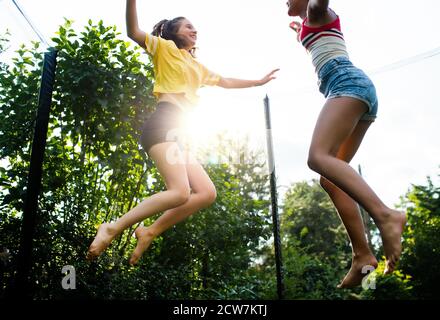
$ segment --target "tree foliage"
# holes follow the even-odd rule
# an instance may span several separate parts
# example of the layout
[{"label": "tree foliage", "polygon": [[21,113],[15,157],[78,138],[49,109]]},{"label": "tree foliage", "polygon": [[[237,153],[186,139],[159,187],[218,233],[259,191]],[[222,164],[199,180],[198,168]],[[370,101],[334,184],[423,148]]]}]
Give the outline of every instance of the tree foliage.
[{"label": "tree foliage", "polygon": [[412,276],[411,284],[414,288],[414,298],[423,299],[438,299],[440,296],[438,289],[440,285],[440,277],[437,267],[440,263],[440,186],[435,186],[431,178],[428,178],[426,185],[414,185],[410,190],[402,202],[403,207],[406,208],[408,215],[408,221],[407,228],[404,235],[403,251],[401,264],[401,268],[403,272]]},{"label": "tree foliage", "polygon": [[[254,249],[261,240],[268,237],[267,218],[267,193],[266,180],[258,170],[263,165],[255,159],[245,166],[230,164],[212,164],[205,166],[217,188],[219,195],[214,205],[165,233],[154,242],[138,267],[129,267],[127,259],[135,244],[132,232],[135,226],[121,235],[102,256],[98,261],[90,264],[85,262],[85,253],[95,235],[97,226],[104,221],[115,220],[145,198],[164,189],[164,184],[153,164],[139,145],[141,126],[155,106],[152,90],[153,68],[138,49],[120,39],[115,27],[106,27],[101,21],[95,25],[91,20],[81,33],[75,32],[70,21],[66,21],[53,40],[57,45],[58,63],[43,171],[42,192],[39,201],[37,228],[31,275],[36,298],[92,297],[96,298],[145,299],[227,297],[239,297],[241,285],[253,289],[246,277]],[[9,256],[2,269],[1,287],[4,293],[14,275],[20,232],[20,226],[29,165],[42,61],[42,55],[37,42],[30,47],[21,46],[10,67],[1,70],[0,158],[7,166],[2,167],[0,173],[0,223],[2,248]],[[71,292],[61,289],[62,269],[66,265],[74,265],[77,275],[78,289]],[[241,176],[254,177],[252,185]],[[247,296],[256,297],[250,289]],[[243,144],[241,152],[248,152]],[[149,225],[154,217],[144,222]]]},{"label": "tree foliage", "polygon": [[351,261],[351,251],[345,229],[330,199],[318,182],[314,180],[310,183],[306,182],[295,183],[287,193],[284,202],[282,220],[282,231],[295,241],[298,241],[300,247],[305,248],[306,252],[313,254],[324,260],[340,257],[333,262],[346,263]]}]

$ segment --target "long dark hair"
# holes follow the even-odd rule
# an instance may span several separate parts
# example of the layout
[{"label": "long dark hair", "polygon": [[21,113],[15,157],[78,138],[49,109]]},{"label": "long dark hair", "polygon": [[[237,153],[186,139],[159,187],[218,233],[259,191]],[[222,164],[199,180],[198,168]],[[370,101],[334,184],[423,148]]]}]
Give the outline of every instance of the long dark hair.
[{"label": "long dark hair", "polygon": [[[187,18],[180,16],[182,17],[177,17],[171,20],[164,19],[157,23],[153,28],[152,35],[160,37],[167,40],[172,40],[176,45],[180,49],[184,49],[186,45],[185,40],[179,37],[177,33],[181,25],[181,21]],[[195,52],[195,48],[190,49],[190,53],[194,56]]]}]

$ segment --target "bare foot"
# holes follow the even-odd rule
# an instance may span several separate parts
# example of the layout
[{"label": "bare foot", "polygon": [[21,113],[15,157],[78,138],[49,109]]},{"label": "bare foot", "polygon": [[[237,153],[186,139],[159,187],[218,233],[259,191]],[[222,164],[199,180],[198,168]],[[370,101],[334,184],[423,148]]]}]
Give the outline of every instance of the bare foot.
[{"label": "bare foot", "polygon": [[382,239],[386,260],[386,264],[384,274],[391,274],[394,270],[400,257],[402,248],[401,241],[401,237],[405,227],[406,223],[406,213],[395,210],[390,210],[390,211],[385,219],[378,224]]},{"label": "bare foot", "polygon": [[352,265],[349,271],[345,277],[342,281],[336,288],[352,288],[358,286],[362,284],[362,280],[372,271],[377,268],[378,264],[377,260],[373,255],[369,254],[370,255],[358,256],[353,256]]},{"label": "bare foot", "polygon": [[109,246],[111,242],[117,234],[113,227],[113,225],[108,223],[104,223],[99,226],[96,237],[90,246],[86,258],[87,260],[91,261],[96,258]]},{"label": "bare foot", "polygon": [[142,255],[148,248],[156,237],[154,233],[148,228],[141,226],[140,226],[135,230],[135,234],[138,242],[136,247],[132,254],[132,255],[129,261],[130,264],[133,265],[137,264]]}]

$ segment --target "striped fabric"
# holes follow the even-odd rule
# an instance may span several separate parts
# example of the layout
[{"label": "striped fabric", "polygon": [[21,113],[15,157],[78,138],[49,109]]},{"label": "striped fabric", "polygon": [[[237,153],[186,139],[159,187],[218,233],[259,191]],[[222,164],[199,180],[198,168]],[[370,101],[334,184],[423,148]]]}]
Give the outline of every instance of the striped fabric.
[{"label": "striped fabric", "polygon": [[312,57],[312,62],[315,68],[316,73],[319,73],[319,71],[325,63],[334,58],[342,56],[349,58],[343,34],[341,31],[340,20],[338,16],[337,19],[326,25],[319,27],[311,27],[306,25],[307,19],[303,20],[300,36],[300,40],[302,44],[311,55]]},{"label": "striped fabric", "polygon": [[[338,29],[334,28],[332,29],[327,30],[320,32],[316,32],[314,33],[312,32],[305,37],[302,41],[303,46],[308,50],[312,44],[323,37],[333,37],[339,38],[343,43],[344,41],[343,34]],[[335,39],[330,39],[333,40],[337,40]],[[325,40],[327,39],[322,39]]]}]

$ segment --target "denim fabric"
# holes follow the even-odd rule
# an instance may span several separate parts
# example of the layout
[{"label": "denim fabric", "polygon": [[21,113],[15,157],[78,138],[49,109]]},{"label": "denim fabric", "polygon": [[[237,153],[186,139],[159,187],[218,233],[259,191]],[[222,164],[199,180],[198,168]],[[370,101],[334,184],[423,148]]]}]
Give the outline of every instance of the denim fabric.
[{"label": "denim fabric", "polygon": [[374,121],[377,116],[378,106],[378,101],[375,86],[367,75],[361,70],[353,65],[350,60],[345,57],[337,57],[327,62],[318,72],[319,81],[318,82],[320,92],[328,99],[340,97],[352,97],[363,101],[368,107],[368,111],[362,116],[361,120],[365,120]]}]

